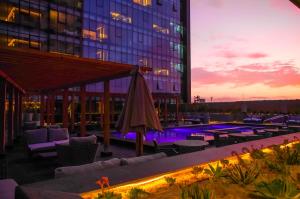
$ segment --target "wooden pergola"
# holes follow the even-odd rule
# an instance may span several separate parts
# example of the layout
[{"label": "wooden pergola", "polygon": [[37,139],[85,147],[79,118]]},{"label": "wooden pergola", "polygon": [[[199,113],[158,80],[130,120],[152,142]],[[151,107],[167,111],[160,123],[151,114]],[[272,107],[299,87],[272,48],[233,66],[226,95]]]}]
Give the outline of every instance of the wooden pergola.
[{"label": "wooden pergola", "polygon": [[[110,137],[110,112],[109,108],[110,96],[110,88],[109,84],[110,80],[129,76],[135,66],[131,65],[95,60],[53,53],[48,53],[26,49],[0,48],[0,143],[0,153],[5,151],[5,147],[10,141],[10,136],[13,140],[13,134],[20,132],[22,109],[22,97],[25,93],[28,94],[40,95],[41,103],[41,109],[44,109],[45,103],[45,96],[47,96],[47,102],[48,110],[52,110],[47,115],[51,124],[54,120],[54,99],[53,94],[59,90],[63,93],[63,108],[62,115],[64,128],[68,126],[67,106],[69,98],[69,88],[74,87],[80,87],[79,95],[81,107],[80,118],[80,135],[83,136],[86,134],[86,85],[89,84],[104,81],[104,119],[103,123],[104,137],[104,146],[108,148]],[[6,143],[6,122],[8,125],[8,143]],[[44,119],[41,119],[41,126],[44,126]],[[8,108],[6,105],[8,93]],[[45,118],[44,117],[41,110],[41,118]],[[5,112],[8,111],[7,118]]]}]

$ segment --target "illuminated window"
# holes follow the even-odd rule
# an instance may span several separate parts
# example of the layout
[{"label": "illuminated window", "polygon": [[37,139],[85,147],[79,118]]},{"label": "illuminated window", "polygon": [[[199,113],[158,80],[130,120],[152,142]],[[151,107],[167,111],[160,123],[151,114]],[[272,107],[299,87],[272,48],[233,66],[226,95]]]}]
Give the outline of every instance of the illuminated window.
[{"label": "illuminated window", "polygon": [[105,39],[107,39],[107,35],[105,31],[105,27],[102,25],[101,25],[97,27],[97,38],[101,41]]},{"label": "illuminated window", "polygon": [[34,41],[30,41],[22,39],[14,39],[16,38],[9,40],[7,46],[10,47],[17,47],[15,46],[22,47],[20,46],[28,47],[28,46],[32,48],[40,48],[40,42]]},{"label": "illuminated window", "polygon": [[168,28],[164,28],[156,24],[153,24],[153,29],[157,31],[158,32],[166,34],[169,34],[169,29]]},{"label": "illuminated window", "polygon": [[108,60],[108,52],[105,50],[97,50],[97,59],[100,60],[104,61]]},{"label": "illuminated window", "polygon": [[111,12],[111,15],[112,19],[116,20],[117,21],[121,21],[126,23],[130,23],[131,25],[132,21],[131,17],[125,16],[119,13],[115,12]]},{"label": "illuminated window", "polygon": [[144,6],[151,6],[152,2],[152,0],[133,0],[134,3]]},{"label": "illuminated window", "polygon": [[155,75],[169,76],[169,70],[167,69],[155,69],[154,72]]},{"label": "illuminated window", "polygon": [[83,29],[83,38],[88,38],[92,40],[96,40],[96,32]]},{"label": "illuminated window", "polygon": [[5,20],[6,21],[11,22],[15,21],[16,13],[18,9],[15,7],[13,7],[10,11],[8,15]]},{"label": "illuminated window", "polygon": [[16,7],[12,7],[12,8],[9,12],[5,20],[6,21],[10,22],[14,22],[16,18],[16,16],[19,12],[19,14],[24,14],[28,16],[34,17],[37,18],[35,17],[40,17],[41,15],[42,14],[36,11],[26,9],[22,8],[20,9]]}]

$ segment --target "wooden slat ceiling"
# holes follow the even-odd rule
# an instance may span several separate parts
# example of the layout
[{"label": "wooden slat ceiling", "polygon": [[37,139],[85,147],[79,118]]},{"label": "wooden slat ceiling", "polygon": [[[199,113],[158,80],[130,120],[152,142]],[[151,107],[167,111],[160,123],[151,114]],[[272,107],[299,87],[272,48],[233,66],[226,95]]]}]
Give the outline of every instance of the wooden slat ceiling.
[{"label": "wooden slat ceiling", "polygon": [[0,48],[0,70],[12,79],[26,91],[29,92],[40,92],[82,85],[83,84],[93,83],[105,80],[114,79],[122,77],[129,76],[134,66],[130,65],[96,60],[52,53],[47,53],[34,50],[24,49],[4,48]]}]

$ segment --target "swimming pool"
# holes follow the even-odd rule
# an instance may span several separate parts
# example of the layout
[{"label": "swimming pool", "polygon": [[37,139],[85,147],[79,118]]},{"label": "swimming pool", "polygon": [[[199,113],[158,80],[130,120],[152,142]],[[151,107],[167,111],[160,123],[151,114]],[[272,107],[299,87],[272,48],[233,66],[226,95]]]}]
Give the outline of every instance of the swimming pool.
[{"label": "swimming pool", "polygon": [[[239,132],[252,131],[253,127],[227,124],[215,124],[211,125],[203,125],[188,127],[179,127],[163,129],[165,130],[161,133],[156,131],[148,131],[145,136],[145,142],[151,142],[155,140],[159,143],[169,143],[180,140],[184,140],[188,137],[186,136],[197,135],[201,135],[205,136],[205,140],[209,140],[213,139],[213,133],[207,132],[206,133],[207,130],[228,129],[234,128],[233,132]],[[117,133],[113,133],[113,137],[126,140],[135,140],[136,138],[136,133],[134,132],[130,132],[126,135],[124,136],[120,133],[115,132]]]}]

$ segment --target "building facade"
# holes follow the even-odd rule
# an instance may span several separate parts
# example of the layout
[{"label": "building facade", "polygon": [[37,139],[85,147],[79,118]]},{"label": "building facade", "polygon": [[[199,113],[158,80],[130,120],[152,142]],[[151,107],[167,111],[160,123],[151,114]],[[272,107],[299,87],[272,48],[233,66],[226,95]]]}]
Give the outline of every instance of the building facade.
[{"label": "building facade", "polygon": [[[22,48],[28,48],[55,53],[68,54],[81,57],[151,67],[152,71],[144,74],[153,95],[180,96],[183,102],[190,102],[190,35],[189,0],[50,0],[0,0],[0,46]],[[129,85],[129,77],[110,82],[112,93],[126,93]],[[98,91],[102,89],[101,83],[88,86],[87,91]]]}]

